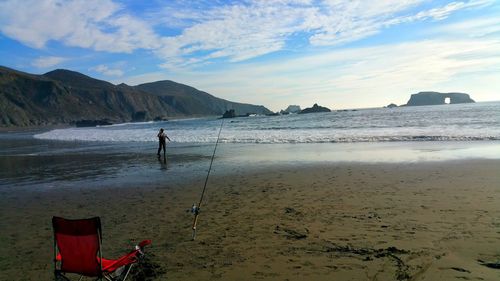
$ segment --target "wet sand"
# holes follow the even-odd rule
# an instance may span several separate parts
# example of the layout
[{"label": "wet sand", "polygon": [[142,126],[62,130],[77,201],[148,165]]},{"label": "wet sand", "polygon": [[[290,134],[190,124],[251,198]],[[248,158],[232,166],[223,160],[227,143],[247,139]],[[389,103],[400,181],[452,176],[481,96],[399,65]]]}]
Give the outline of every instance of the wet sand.
[{"label": "wet sand", "polygon": [[52,238],[51,217],[55,215],[71,218],[100,216],[103,224],[103,251],[105,257],[115,257],[142,239],[153,239],[153,245],[148,249],[150,260],[161,267],[157,272],[164,271],[156,280],[458,280],[500,280],[500,271],[480,263],[500,263],[500,160],[463,160],[456,161],[381,164],[339,163],[320,163],[304,165],[279,165],[248,171],[238,165],[223,173],[214,166],[200,217],[196,242],[191,240],[191,225],[193,217],[187,210],[199,199],[204,177],[200,172],[188,183],[167,183],[135,187],[65,188],[45,190],[30,190],[7,187],[0,190],[0,280],[52,280]]}]

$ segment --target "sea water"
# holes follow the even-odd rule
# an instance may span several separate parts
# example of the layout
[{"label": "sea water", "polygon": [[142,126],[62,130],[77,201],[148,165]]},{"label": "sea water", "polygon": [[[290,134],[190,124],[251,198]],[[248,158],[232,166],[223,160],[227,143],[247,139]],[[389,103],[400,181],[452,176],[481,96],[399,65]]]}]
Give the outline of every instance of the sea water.
[{"label": "sea water", "polygon": [[[389,108],[382,108],[336,111],[326,113],[244,117],[224,120],[223,128],[220,139],[221,143],[260,143],[264,144],[287,143],[346,143],[369,142],[442,141],[463,141],[500,140],[500,102],[485,103]],[[214,143],[222,120],[215,118],[201,118],[161,122],[131,123],[89,128],[79,128],[59,129],[37,134],[33,137],[40,139],[71,141],[130,142],[157,142],[156,133],[160,127],[164,127],[174,143]]]},{"label": "sea water", "polygon": [[[0,133],[0,187],[50,188],[59,187],[139,186],[145,184],[162,185],[204,179],[221,125],[222,129],[213,167],[212,174],[230,173],[238,170],[265,169],[280,165],[305,165],[322,162],[349,162],[390,163],[457,160],[464,159],[500,159],[500,101],[470,104],[347,110],[324,113],[245,117],[226,119],[215,117],[140,123],[130,123],[88,128],[69,128],[32,132]],[[167,144],[167,166],[156,158],[158,128],[164,128],[172,141]]]}]

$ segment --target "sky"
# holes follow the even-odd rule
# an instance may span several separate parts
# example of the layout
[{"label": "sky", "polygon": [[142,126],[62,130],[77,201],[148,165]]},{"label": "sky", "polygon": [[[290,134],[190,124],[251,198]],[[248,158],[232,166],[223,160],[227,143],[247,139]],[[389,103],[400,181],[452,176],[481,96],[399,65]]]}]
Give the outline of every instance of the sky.
[{"label": "sky", "polygon": [[292,104],[306,108],[315,103],[334,109],[378,107],[391,103],[406,104],[411,94],[422,91],[465,92],[477,101],[500,101],[500,0],[433,1],[425,0],[351,0],[243,0],[239,1],[205,0],[153,0],[149,1],[115,0],[26,0],[20,1],[0,0],[0,65],[31,73],[41,74],[59,68],[74,70],[102,80],[133,85],[161,80],[170,80],[189,85],[227,100],[263,105],[276,112]]}]

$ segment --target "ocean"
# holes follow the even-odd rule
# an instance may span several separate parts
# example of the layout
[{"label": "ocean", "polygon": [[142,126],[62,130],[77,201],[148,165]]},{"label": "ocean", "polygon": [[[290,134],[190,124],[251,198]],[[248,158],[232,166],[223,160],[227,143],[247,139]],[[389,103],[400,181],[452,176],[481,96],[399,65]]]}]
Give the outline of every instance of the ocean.
[{"label": "ocean", "polygon": [[[231,119],[222,119],[215,117],[140,123],[130,123],[88,128],[74,128],[0,133],[0,187],[23,188],[36,188],[120,186],[136,186],[144,184],[160,184],[167,182],[171,185],[191,180],[202,180],[208,168],[219,130],[222,124],[222,130],[212,172],[222,174],[240,169],[255,170],[277,165],[299,165],[338,161],[353,162],[391,162],[410,163],[426,161],[450,161],[462,159],[500,159],[500,102],[484,102],[471,104],[344,110],[327,113],[243,117]],[[156,158],[157,142],[156,135],[160,127],[165,129],[172,142],[167,144],[167,166]]]},{"label": "ocean", "polygon": [[[265,144],[286,143],[341,143],[403,141],[463,141],[500,140],[500,102],[484,103],[390,108],[383,108],[337,111],[327,113],[305,114],[295,114],[276,116],[261,116],[226,119],[221,136],[220,143],[261,143]],[[222,120],[214,118],[201,118],[160,122],[120,124],[93,128],[58,129],[34,135],[38,139],[70,141],[132,142],[157,142],[156,135],[159,128],[164,127],[175,143],[210,143],[214,142]]]}]

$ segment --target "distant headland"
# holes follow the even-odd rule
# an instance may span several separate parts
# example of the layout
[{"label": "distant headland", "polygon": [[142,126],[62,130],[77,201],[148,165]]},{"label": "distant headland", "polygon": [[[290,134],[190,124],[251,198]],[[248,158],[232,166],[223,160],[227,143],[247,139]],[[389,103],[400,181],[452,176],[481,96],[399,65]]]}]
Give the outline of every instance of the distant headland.
[{"label": "distant headland", "polygon": [[420,92],[416,94],[412,94],[409,101],[407,102],[407,106],[411,106],[434,105],[439,105],[446,104],[446,99],[449,98],[449,104],[474,103],[475,101],[470,98],[469,94],[461,93],[444,93],[434,92],[428,91],[430,92]]},{"label": "distant headland", "polygon": [[[431,91],[426,91],[412,94],[410,98],[406,104],[400,106],[415,106],[436,105],[453,104],[472,103],[476,102],[471,98],[469,94],[452,92],[448,93],[443,93]],[[391,108],[398,107],[396,104],[392,103],[383,107],[387,108]]]}]

